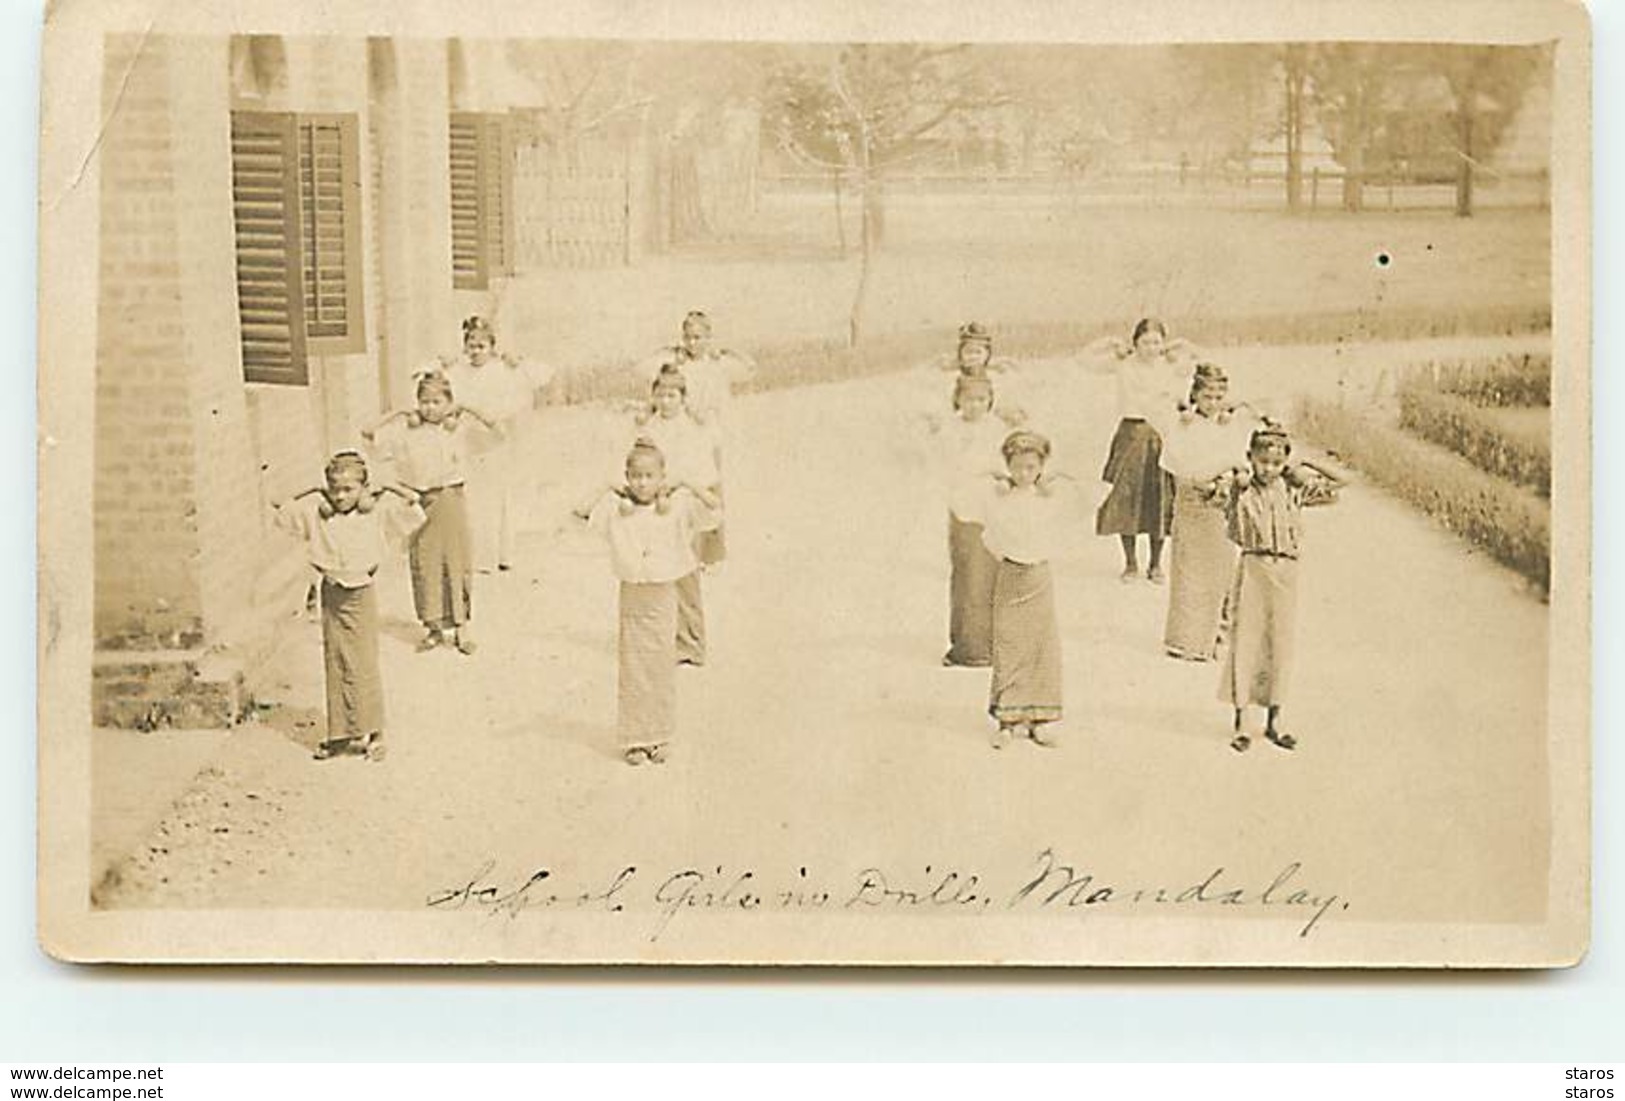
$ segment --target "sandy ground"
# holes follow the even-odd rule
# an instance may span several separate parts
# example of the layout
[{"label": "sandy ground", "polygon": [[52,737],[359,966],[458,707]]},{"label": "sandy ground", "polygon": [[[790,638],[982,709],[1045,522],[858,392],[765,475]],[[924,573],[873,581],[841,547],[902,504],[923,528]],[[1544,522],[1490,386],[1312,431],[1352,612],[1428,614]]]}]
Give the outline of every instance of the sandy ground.
[{"label": "sandy ground", "polygon": [[[1069,715],[1060,749],[987,747],[986,672],[944,669],[947,573],[943,505],[898,426],[897,410],[918,400],[918,380],[901,375],[752,396],[738,402],[728,466],[730,560],[705,584],[713,650],[707,668],[681,671],[680,734],[669,766],[631,770],[614,753],[614,587],[601,546],[563,521],[582,487],[582,454],[609,455],[618,424],[599,409],[544,410],[524,440],[521,561],[514,573],[479,580],[475,608],[483,648],[474,656],[414,653],[409,590],[399,565],[380,578],[392,754],[383,764],[310,759],[320,725],[321,671],[318,627],[298,625],[268,721],[234,730],[168,811],[132,810],[104,765],[134,735],[98,731],[96,812],[99,852],[135,840],[102,891],[104,905],[150,907],[422,907],[429,895],[491,863],[509,873],[544,862],[566,879],[626,863],[849,871],[873,864],[920,870],[950,854],[964,866],[1029,863],[1042,848],[1082,854],[1104,868],[1189,870],[1223,864],[1263,877],[1294,860],[1340,890],[1366,920],[1522,921],[1540,916],[1547,871],[1545,709],[1548,609],[1512,575],[1376,489],[1355,484],[1337,507],[1313,511],[1301,589],[1298,693],[1286,716],[1305,744],[1292,756],[1261,744],[1244,758],[1227,749],[1229,711],[1216,699],[1218,668],[1168,660],[1159,648],[1166,589],[1119,582],[1116,541],[1096,538],[1081,508],[1074,555],[1056,566]],[[1034,406],[1058,431],[1056,465],[1094,476],[1114,423],[1109,380],[1057,363],[1029,367]],[[1253,387],[1331,388],[1404,360],[1477,348],[1444,346],[1235,350],[1232,372]]]}]

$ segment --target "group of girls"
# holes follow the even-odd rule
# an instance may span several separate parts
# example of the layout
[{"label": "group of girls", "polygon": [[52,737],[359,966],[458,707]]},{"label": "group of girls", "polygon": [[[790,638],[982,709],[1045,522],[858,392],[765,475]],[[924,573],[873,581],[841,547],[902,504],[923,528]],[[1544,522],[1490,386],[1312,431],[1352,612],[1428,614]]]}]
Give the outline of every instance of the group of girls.
[{"label": "group of girls", "polygon": [[684,317],[681,341],[640,366],[640,376],[650,389],[628,430],[620,478],[598,487],[573,513],[608,541],[612,570],[619,581],[617,727],[622,758],[632,766],[664,763],[676,728],[677,666],[703,666],[707,659],[702,577],[725,559],[722,474],[724,442],[733,385],[750,378],[755,365],[746,357],[714,345],[709,317],[695,310]]},{"label": "group of girls", "polygon": [[[1162,322],[1147,318],[1136,325],[1129,343],[1105,343],[1116,382],[1120,417],[1098,485],[1095,532],[1121,539],[1124,583],[1139,581],[1138,540],[1144,534],[1150,547],[1145,580],[1170,586],[1163,647],[1168,656],[1197,662],[1225,657],[1220,693],[1235,712],[1231,748],[1244,753],[1253,742],[1243,723],[1248,707],[1263,708],[1265,739],[1285,750],[1298,743],[1279,723],[1291,661],[1302,508],[1331,502],[1343,482],[1323,465],[1291,461],[1292,443],[1284,428],[1244,403],[1230,405],[1225,372],[1168,338]],[[996,725],[991,744],[1000,749],[1020,737],[1053,747],[1061,714],[1061,645],[1048,562],[1063,550],[1068,521],[1079,508],[1079,483],[1048,468],[1051,441],[1023,424],[1026,413],[997,403],[990,338],[980,325],[961,328],[951,396],[952,420],[937,427],[949,483],[950,618],[945,666],[992,667],[989,712]],[[1174,545],[1168,580],[1161,565],[1168,538]],[[1179,395],[1173,382],[1189,369],[1186,391]]]},{"label": "group of girls", "polygon": [[[478,648],[471,629],[476,576],[511,570],[513,558],[512,477],[519,464],[514,448],[517,422],[552,376],[550,368],[499,354],[490,323],[476,316],[464,322],[462,355],[439,360],[415,375],[413,407],[392,411],[362,433],[367,448],[338,451],[325,466],[323,482],[276,506],[276,524],[303,541],[315,575],[326,668],[328,730],[315,752],[318,759],[354,755],[377,761],[385,755],[382,687],[379,675],[375,578],[393,543],[405,542],[415,613],[424,630],[418,651],[448,648],[468,656]],[[648,399],[637,417],[619,476],[577,512],[607,539],[611,564],[621,581],[619,725],[625,760],[634,764],[663,761],[675,720],[675,666],[705,664],[707,643],[699,573],[721,562],[721,433],[732,385],[753,368],[746,358],[713,346],[708,317],[696,311],[685,317],[680,342],[661,351],[647,378]]]},{"label": "group of girls", "polygon": [[[1162,584],[1164,541],[1173,536],[1164,649],[1173,657],[1205,662],[1226,653],[1221,694],[1235,709],[1233,748],[1245,752],[1253,741],[1243,722],[1247,707],[1264,708],[1264,737],[1285,750],[1296,746],[1278,720],[1290,661],[1302,508],[1331,501],[1341,482],[1323,467],[1290,461],[1292,443],[1280,426],[1228,401],[1227,378],[1149,319],[1136,326],[1130,343],[1109,347],[1121,415],[1093,501],[1086,484],[1050,469],[1051,439],[1030,427],[1009,361],[996,359],[987,329],[968,323],[944,372],[953,376],[948,402],[927,412],[949,480],[950,638],[943,665],[992,669],[989,704],[995,748],[1022,739],[1053,747],[1062,715],[1061,647],[1050,562],[1065,550],[1071,519],[1093,506],[1097,533],[1121,538],[1124,582],[1138,581],[1137,538],[1149,539],[1148,581]],[[413,409],[395,410],[363,434],[370,452],[342,450],[326,464],[323,483],[279,507],[278,523],[305,541],[319,584],[329,724],[316,756],[384,756],[374,580],[393,537],[405,541],[423,651],[445,647],[470,655],[474,578],[511,567],[513,429],[552,372],[498,353],[490,324],[473,317],[464,326],[463,354],[418,374]],[[708,660],[701,577],[723,561],[723,458],[732,388],[754,370],[748,358],[715,346],[707,316],[694,311],[683,320],[681,340],[640,366],[647,397],[622,440],[616,473],[573,511],[605,540],[619,586],[618,727],[622,758],[632,765],[663,763],[676,725],[677,668]],[[1172,382],[1190,368],[1183,394]]]},{"label": "group of girls", "polygon": [[418,651],[447,647],[467,656],[477,650],[471,627],[475,576],[509,570],[512,563],[512,526],[509,481],[514,462],[511,447],[514,423],[552,377],[549,368],[497,354],[494,330],[483,318],[465,320],[461,356],[440,360],[415,374],[413,408],[394,410],[361,433],[367,449],[340,450],[325,464],[323,485],[304,490],[276,507],[278,525],[303,541],[316,576],[326,670],[328,732],[315,751],[319,760],[353,753],[375,761],[384,757],[384,713],[377,649],[377,606],[373,583],[392,543],[406,543],[415,613],[424,629]]}]

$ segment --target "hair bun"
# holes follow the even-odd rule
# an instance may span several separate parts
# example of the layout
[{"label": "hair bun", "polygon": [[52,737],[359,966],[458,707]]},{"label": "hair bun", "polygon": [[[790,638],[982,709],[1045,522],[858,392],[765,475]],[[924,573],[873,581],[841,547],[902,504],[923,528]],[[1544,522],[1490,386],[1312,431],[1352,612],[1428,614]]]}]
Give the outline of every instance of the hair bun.
[{"label": "hair bun", "polygon": [[985,344],[992,346],[992,337],[990,331],[980,323],[972,320],[960,326],[958,333],[959,344]]}]

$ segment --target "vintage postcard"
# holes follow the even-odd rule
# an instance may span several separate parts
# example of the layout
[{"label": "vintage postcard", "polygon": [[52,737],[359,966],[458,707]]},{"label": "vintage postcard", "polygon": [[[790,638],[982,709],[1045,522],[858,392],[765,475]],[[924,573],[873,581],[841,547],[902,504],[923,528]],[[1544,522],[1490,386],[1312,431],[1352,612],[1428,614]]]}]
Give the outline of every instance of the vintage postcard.
[{"label": "vintage postcard", "polygon": [[1109,2],[918,5],[661,3],[197,4],[64,0],[45,21],[41,179],[39,929],[44,950],[72,961],[1415,967],[1564,967],[1582,960],[1590,937],[1590,36],[1584,8],[1555,0],[1365,4]]}]

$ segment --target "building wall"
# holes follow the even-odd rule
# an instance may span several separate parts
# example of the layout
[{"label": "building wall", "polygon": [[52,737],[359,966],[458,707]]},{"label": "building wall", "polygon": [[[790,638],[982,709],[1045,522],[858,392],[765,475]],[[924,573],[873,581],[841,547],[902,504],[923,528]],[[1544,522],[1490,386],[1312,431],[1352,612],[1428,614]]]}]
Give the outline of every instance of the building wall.
[{"label": "building wall", "polygon": [[97,333],[94,626],[101,646],[126,650],[195,645],[203,635],[204,596],[198,564],[201,542],[197,477],[208,441],[201,439],[195,411],[198,388],[190,370],[189,323],[196,313],[198,281],[182,239],[188,174],[205,159],[189,141],[175,88],[196,77],[163,41],[129,37],[108,39],[102,100],[108,123],[101,146],[100,312]]},{"label": "building wall", "polygon": [[[456,307],[451,289],[446,48],[442,42],[393,42],[390,79],[381,80],[364,38],[260,40],[251,60],[245,40],[203,37],[109,38],[102,101],[108,122],[101,145],[100,310],[97,337],[95,527],[96,720],[207,725],[228,721],[242,701],[238,688],[275,640],[275,625],[294,609],[307,577],[302,550],[270,527],[270,504],[318,482],[325,457],[335,448],[359,445],[359,434],[389,403],[409,396],[411,365],[456,345]],[[311,358],[309,386],[246,384],[243,379],[235,286],[235,237],[231,195],[230,111],[351,112],[358,122],[366,344],[359,353]]]},{"label": "building wall", "polygon": [[445,42],[399,39],[374,46],[373,105],[377,137],[375,155],[381,158],[376,206],[381,389],[386,390],[391,408],[412,403],[412,372],[436,356],[458,350],[458,314],[451,283],[449,123],[450,103]]}]

